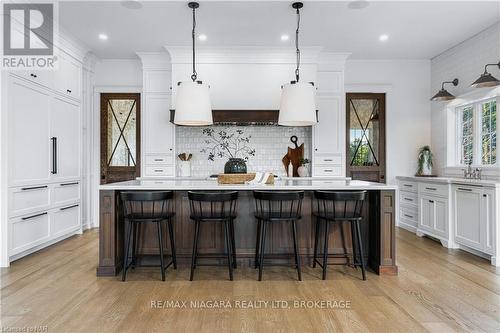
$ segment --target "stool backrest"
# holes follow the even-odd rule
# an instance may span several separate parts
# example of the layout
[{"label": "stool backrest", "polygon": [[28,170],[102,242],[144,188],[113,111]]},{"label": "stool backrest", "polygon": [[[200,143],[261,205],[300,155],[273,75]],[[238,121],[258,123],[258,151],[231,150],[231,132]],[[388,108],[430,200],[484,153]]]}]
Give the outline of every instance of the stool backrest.
[{"label": "stool backrest", "polygon": [[134,192],[121,192],[120,194],[123,204],[125,216],[132,216],[136,218],[142,218],[147,219],[162,216],[173,211],[173,191],[136,191]]},{"label": "stool backrest", "polygon": [[304,196],[304,191],[254,191],[255,207],[256,214],[262,216],[269,216],[275,218],[296,218],[301,216],[302,203]]},{"label": "stool backrest", "polygon": [[315,191],[314,194],[316,201],[316,210],[319,215],[329,216],[337,218],[356,218],[362,216],[363,205],[367,191]]},{"label": "stool backrest", "polygon": [[190,206],[191,216],[198,218],[227,218],[235,216],[238,196],[238,191],[224,192],[198,192],[188,191],[188,197],[190,201]]}]

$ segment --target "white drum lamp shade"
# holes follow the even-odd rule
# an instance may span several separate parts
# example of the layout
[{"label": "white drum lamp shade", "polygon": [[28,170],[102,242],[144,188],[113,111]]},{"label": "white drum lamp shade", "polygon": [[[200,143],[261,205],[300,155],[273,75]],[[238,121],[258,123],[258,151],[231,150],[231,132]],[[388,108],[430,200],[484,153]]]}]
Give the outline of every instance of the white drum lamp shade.
[{"label": "white drum lamp shade", "polygon": [[290,83],[283,85],[280,104],[278,124],[284,126],[311,126],[317,123],[315,96],[315,87],[309,82],[298,82],[294,83]]},{"label": "white drum lamp shade", "polygon": [[183,81],[178,87],[176,97],[176,105],[175,109],[174,122],[176,125],[191,126],[207,126],[213,124],[212,111],[208,85],[194,81]]}]

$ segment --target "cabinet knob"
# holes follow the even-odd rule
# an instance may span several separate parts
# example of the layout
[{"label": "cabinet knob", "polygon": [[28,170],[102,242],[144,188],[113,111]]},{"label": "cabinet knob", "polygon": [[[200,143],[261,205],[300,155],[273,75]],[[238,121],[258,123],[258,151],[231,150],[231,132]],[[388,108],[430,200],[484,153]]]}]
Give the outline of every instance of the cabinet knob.
[{"label": "cabinet knob", "polygon": [[69,89],[67,89],[67,92],[69,93],[73,92]]},{"label": "cabinet knob", "polygon": [[315,147],[315,151],[318,151],[317,147],[316,149]]},{"label": "cabinet knob", "polygon": [[35,78],[38,76],[35,74],[31,73],[30,76]]}]

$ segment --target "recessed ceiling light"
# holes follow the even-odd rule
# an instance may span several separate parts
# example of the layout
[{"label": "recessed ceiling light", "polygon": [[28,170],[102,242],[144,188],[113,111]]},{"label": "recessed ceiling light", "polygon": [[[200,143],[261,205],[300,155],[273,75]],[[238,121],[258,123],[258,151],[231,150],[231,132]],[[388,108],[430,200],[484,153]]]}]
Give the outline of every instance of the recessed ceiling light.
[{"label": "recessed ceiling light", "polygon": [[207,40],[207,35],[203,34],[200,34],[198,37],[198,38],[200,41],[204,41]]},{"label": "recessed ceiling light", "polygon": [[108,35],[104,34],[105,33],[100,33],[98,36],[99,39],[105,41],[103,40],[107,40],[108,39]]},{"label": "recessed ceiling light", "polygon": [[387,34],[383,34],[379,36],[379,40],[385,42],[383,41],[387,41],[389,38],[389,36]]},{"label": "recessed ceiling light", "polygon": [[137,0],[123,0],[125,1],[120,1],[120,4],[124,7],[130,9],[141,9],[143,6],[141,2]]},{"label": "recessed ceiling light", "polygon": [[369,1],[365,0],[355,0],[350,2],[349,1],[348,8],[353,9],[363,9],[369,6]]},{"label": "recessed ceiling light", "polygon": [[285,41],[289,40],[289,35],[285,34],[284,34],[282,35],[281,36],[281,41]]}]

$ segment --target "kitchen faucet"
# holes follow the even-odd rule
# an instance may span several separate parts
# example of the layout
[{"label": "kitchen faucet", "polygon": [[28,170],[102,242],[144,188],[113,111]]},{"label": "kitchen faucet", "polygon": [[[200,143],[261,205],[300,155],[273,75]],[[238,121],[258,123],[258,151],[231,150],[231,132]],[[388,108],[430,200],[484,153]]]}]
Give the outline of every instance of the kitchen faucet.
[{"label": "kitchen faucet", "polygon": [[463,169],[464,175],[464,179],[470,179],[481,180],[482,176],[482,171],[481,169],[477,167],[474,169],[472,169],[471,165],[471,161],[467,164],[467,168]]}]

